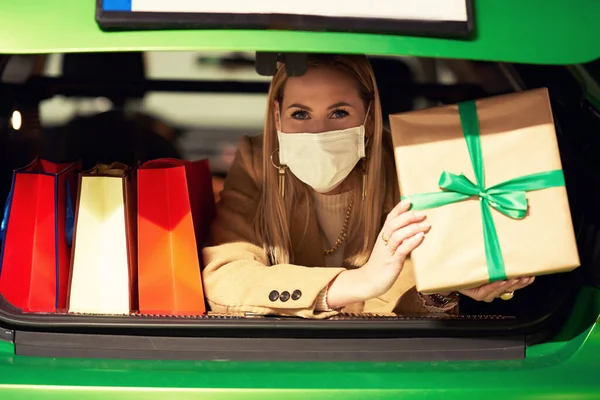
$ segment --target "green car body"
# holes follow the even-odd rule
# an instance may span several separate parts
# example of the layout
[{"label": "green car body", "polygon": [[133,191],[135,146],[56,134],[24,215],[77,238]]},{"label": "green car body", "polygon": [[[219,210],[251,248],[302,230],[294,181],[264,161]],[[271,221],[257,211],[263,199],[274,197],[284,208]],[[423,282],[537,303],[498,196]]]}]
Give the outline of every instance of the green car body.
[{"label": "green car body", "polygon": [[[438,398],[467,400],[490,396],[514,399],[529,398],[600,398],[600,327],[600,290],[584,286],[580,291],[565,324],[551,340],[527,347],[525,357],[517,360],[418,362],[284,362],[194,361],[91,359],[37,357],[15,355],[15,345],[9,340],[0,340],[0,399],[91,399],[115,397],[121,399],[287,399],[297,398],[332,399],[397,399]],[[474,12],[476,33],[473,39],[444,39],[374,34],[243,30],[192,30],[104,32],[95,24],[95,0],[19,0],[0,3],[0,54],[39,54],[68,52],[214,50],[335,52],[386,55],[403,55],[538,64],[574,65],[592,61],[600,56],[600,2],[596,0],[565,1],[561,0],[478,0]],[[597,98],[591,92],[587,95],[598,105]]]},{"label": "green car body", "polygon": [[380,399],[417,398],[476,399],[488,396],[516,399],[547,398],[597,398],[600,388],[597,372],[600,352],[600,332],[597,321],[600,310],[600,291],[588,289],[581,292],[568,322],[559,334],[549,342],[529,347],[525,359],[504,361],[464,361],[389,363],[313,363],[205,361],[134,361],[87,359],[64,359],[15,356],[13,344],[5,343],[0,347],[0,394],[2,399],[94,399],[115,396],[120,399],[277,399],[281,398],[348,399],[376,398]]}]

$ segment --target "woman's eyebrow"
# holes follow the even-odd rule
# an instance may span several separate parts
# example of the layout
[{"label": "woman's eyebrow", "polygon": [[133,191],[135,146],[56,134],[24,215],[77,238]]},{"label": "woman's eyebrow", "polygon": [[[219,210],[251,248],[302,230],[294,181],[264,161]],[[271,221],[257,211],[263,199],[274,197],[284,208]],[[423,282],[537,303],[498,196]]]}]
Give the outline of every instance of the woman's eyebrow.
[{"label": "woman's eyebrow", "polygon": [[286,108],[299,108],[304,109],[308,111],[312,111],[313,110],[309,107],[298,103],[295,103],[290,105]]},{"label": "woman's eyebrow", "polygon": [[[351,104],[346,102],[339,102],[329,106],[328,109],[332,109],[340,107],[350,107],[354,108],[355,107]],[[304,109],[308,111],[313,111],[311,108],[305,105],[297,103],[293,103],[286,108],[288,109],[293,108],[297,108]]]},{"label": "woman's eyebrow", "polygon": [[355,107],[351,104],[346,102],[338,102],[328,107],[328,109],[331,109],[341,107]]}]

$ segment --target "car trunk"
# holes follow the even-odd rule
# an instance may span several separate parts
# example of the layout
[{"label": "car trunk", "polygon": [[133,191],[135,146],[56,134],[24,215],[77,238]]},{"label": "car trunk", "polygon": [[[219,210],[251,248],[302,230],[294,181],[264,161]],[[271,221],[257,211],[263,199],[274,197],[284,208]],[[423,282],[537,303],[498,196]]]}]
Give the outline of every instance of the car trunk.
[{"label": "car trunk", "polygon": [[[306,320],[276,316],[237,316],[212,314],[183,317],[160,315],[144,315],[134,311],[127,316],[80,315],[60,312],[41,314],[22,312],[0,297],[0,339],[15,343],[15,354],[54,357],[161,359],[183,359],[287,361],[394,361],[476,359],[512,359],[525,357],[526,345],[544,342],[556,334],[571,314],[582,286],[591,283],[597,264],[597,217],[583,180],[569,177],[589,174],[589,158],[579,156],[591,146],[597,147],[590,135],[599,125],[592,108],[582,106],[583,93],[572,77],[561,67],[501,64],[500,69],[516,83],[512,90],[549,86],[557,121],[557,127],[575,226],[578,236],[583,267],[571,273],[539,277],[531,287],[523,290],[510,302],[481,303],[462,298],[458,315],[441,314],[386,316],[362,314],[343,314],[327,320]],[[90,97],[105,96],[130,96],[150,92],[265,93],[268,87],[265,82],[199,81],[144,79],[130,83],[82,80],[70,77],[32,77],[19,82],[4,82],[0,87],[1,112],[4,123],[14,107],[57,95]],[[420,85],[382,81],[384,106],[386,93],[411,93],[448,103],[480,97],[486,94],[478,85]],[[580,124],[577,135],[570,134],[573,124]],[[2,139],[8,144],[8,134],[4,129]]]}]

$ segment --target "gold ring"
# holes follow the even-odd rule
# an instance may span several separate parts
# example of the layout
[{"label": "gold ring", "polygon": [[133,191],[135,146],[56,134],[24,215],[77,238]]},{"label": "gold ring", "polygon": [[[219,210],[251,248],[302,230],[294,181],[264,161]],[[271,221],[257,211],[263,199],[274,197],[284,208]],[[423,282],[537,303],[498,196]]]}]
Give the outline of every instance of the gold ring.
[{"label": "gold ring", "polygon": [[502,293],[499,297],[503,300],[509,300],[513,298],[514,296],[514,291],[509,291],[511,292],[506,292]]},{"label": "gold ring", "polygon": [[386,238],[383,232],[382,231],[381,238],[387,247],[389,240],[389,238]]}]

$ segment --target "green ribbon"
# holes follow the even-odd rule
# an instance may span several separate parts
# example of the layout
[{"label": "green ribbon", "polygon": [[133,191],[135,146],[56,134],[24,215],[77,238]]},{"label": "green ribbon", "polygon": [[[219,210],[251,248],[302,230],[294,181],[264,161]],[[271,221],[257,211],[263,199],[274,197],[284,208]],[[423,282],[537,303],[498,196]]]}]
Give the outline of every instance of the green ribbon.
[{"label": "green ribbon", "polygon": [[442,191],[412,195],[403,197],[411,201],[413,209],[420,210],[434,208],[470,199],[480,199],[486,259],[490,281],[506,280],[506,271],[497,233],[490,207],[507,216],[514,219],[524,219],[527,213],[528,207],[526,192],[561,186],[565,186],[563,171],[559,169],[519,177],[485,188],[484,169],[481,148],[479,121],[477,115],[476,105],[474,101],[459,103],[459,111],[463,133],[465,138],[476,179],[475,184],[462,174],[458,175],[443,171],[438,184]]}]

